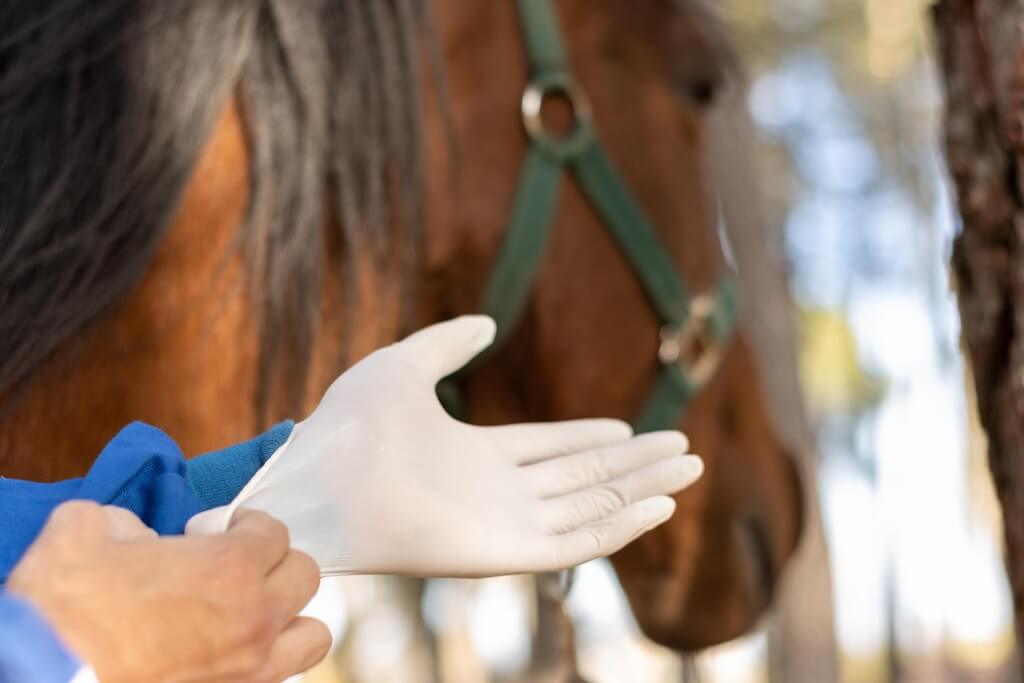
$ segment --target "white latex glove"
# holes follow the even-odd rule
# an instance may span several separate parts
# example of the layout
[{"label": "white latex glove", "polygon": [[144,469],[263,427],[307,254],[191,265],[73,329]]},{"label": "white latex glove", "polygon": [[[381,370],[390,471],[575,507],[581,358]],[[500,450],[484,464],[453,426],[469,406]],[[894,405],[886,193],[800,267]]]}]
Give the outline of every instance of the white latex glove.
[{"label": "white latex glove", "polygon": [[703,470],[699,457],[683,455],[688,443],[679,431],[633,436],[629,426],[617,420],[587,420],[548,424],[477,427],[456,421],[444,411],[434,391],[438,381],[464,365],[493,341],[496,326],[488,317],[470,316],[435,325],[368,356],[335,381],[311,416],[295,426],[291,436],[229,506],[197,515],[188,525],[187,533],[222,532],[237,506],[264,510],[288,525],[293,545],[315,557],[325,575],[364,573],[436,577],[473,577],[559,570],[610,554],[666,520],[674,513],[674,501],[668,496],[695,481]]}]

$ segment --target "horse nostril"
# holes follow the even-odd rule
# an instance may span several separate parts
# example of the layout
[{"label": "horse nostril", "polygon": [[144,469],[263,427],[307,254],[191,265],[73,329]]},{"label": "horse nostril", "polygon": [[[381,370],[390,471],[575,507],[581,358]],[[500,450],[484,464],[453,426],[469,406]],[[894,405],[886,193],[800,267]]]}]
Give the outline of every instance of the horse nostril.
[{"label": "horse nostril", "polygon": [[752,599],[757,607],[764,608],[770,603],[774,590],[777,575],[769,536],[760,519],[755,513],[750,512],[741,516],[734,522],[733,531],[740,549],[741,561],[751,590]]}]

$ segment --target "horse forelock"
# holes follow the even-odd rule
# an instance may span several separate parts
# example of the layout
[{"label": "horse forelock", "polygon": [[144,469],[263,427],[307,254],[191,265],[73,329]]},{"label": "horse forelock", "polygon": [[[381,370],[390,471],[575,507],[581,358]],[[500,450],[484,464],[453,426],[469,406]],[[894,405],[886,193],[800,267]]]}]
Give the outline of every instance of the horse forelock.
[{"label": "horse forelock", "polygon": [[294,397],[301,393],[318,315],[327,212],[338,217],[348,276],[355,276],[354,243],[365,242],[377,256],[399,253],[410,270],[418,247],[420,154],[416,42],[423,16],[422,0],[177,0],[8,0],[0,11],[0,393],[7,396],[55,351],[127,296],[140,281],[176,210],[200,154],[229,99],[237,95],[242,107],[250,151],[248,218],[238,235],[249,258],[260,314],[263,386],[267,386],[277,362],[287,363]]}]

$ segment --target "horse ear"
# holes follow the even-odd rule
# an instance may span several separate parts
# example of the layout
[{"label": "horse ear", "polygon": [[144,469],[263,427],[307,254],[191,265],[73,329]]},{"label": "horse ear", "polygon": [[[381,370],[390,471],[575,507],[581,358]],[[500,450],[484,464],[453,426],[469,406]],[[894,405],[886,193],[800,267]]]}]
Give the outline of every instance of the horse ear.
[{"label": "horse ear", "polygon": [[473,315],[461,317],[425,328],[395,345],[395,349],[438,381],[459,370],[493,342],[496,332],[496,322],[488,316]]}]

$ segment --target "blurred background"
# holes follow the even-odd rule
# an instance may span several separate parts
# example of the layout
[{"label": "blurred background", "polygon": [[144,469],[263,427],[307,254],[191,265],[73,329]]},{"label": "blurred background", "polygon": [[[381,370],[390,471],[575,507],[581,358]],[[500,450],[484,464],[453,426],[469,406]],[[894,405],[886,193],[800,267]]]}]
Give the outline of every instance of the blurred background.
[{"label": "blurred background", "polygon": [[[785,261],[799,313],[800,365],[807,405],[818,444],[818,488],[831,568],[835,630],[842,681],[1014,681],[1011,605],[1001,563],[999,518],[985,464],[983,438],[973,415],[970,381],[959,353],[957,313],[945,265],[957,224],[941,155],[941,89],[933,57],[926,0],[719,0],[720,10],[743,61],[749,84],[746,104],[758,135],[748,153],[764,197],[766,221],[785,228]],[[444,682],[479,683],[517,680],[529,657],[531,596],[525,580],[512,578],[481,582],[432,582],[422,594],[406,584],[365,577],[328,581],[312,609],[333,624],[339,653],[305,679],[311,683],[423,681],[425,636],[433,637],[443,656],[438,673]],[[710,683],[766,682],[775,641],[762,632],[687,661],[642,639],[609,567],[602,561],[580,568],[569,606],[577,625],[582,671],[593,683],[706,681]],[[406,611],[422,604],[432,635],[419,632]]]}]

